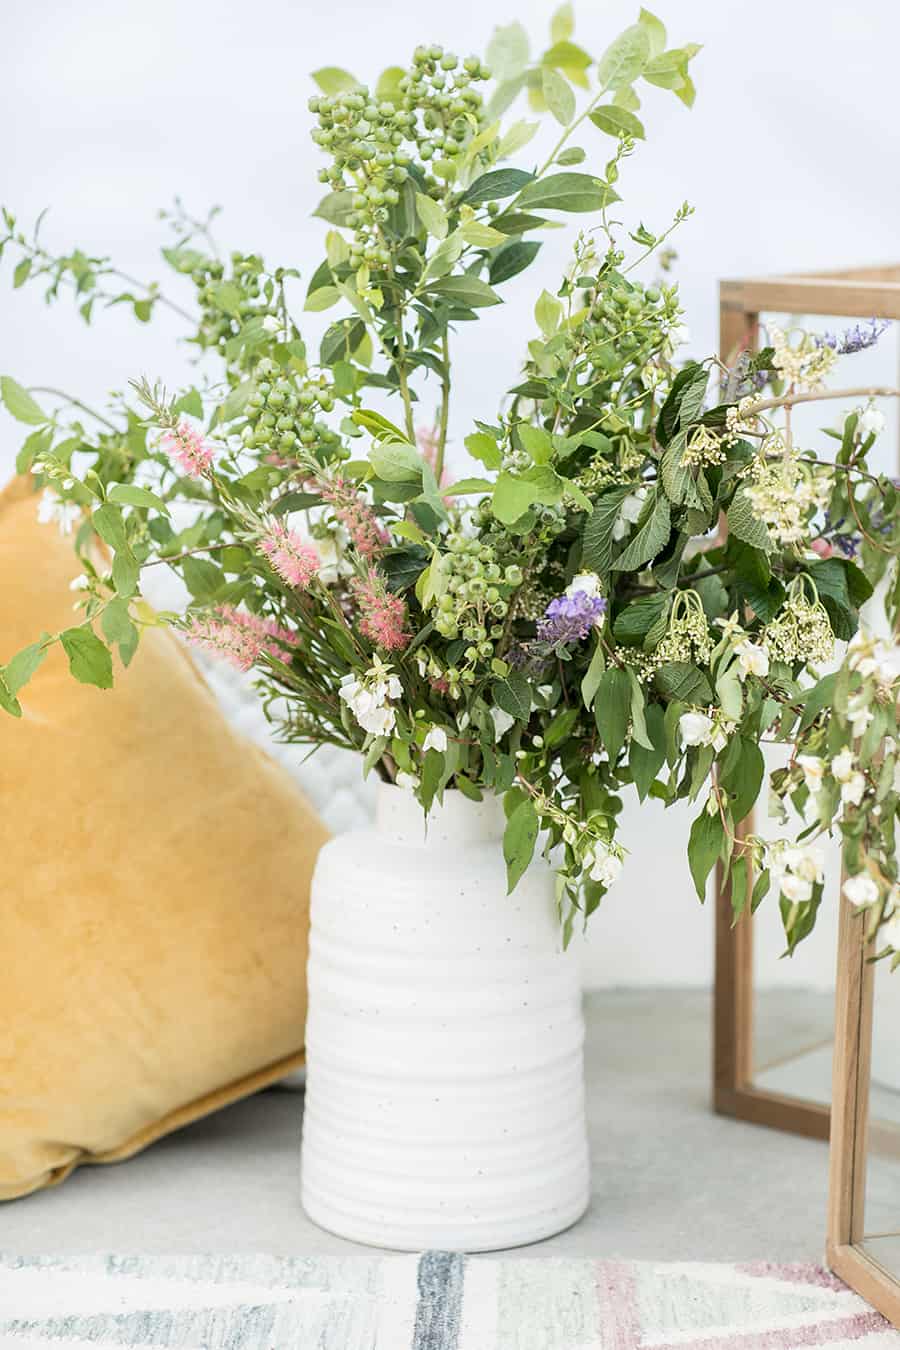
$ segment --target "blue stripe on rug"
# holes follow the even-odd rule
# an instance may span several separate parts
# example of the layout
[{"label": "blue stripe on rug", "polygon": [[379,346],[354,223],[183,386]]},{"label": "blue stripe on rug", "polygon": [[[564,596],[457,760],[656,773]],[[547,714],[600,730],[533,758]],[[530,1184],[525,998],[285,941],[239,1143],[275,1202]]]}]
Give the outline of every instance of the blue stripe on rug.
[{"label": "blue stripe on rug", "polygon": [[411,1350],[458,1350],[465,1269],[465,1257],[457,1253],[432,1251],[423,1254],[418,1264],[417,1279],[419,1293]]}]

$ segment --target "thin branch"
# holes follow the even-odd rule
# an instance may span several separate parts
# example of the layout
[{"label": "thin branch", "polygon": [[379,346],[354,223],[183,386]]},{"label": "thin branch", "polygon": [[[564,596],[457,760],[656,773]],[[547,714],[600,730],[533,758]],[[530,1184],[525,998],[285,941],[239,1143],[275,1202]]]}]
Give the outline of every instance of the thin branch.
[{"label": "thin branch", "polygon": [[78,408],[117,434],[121,434],[121,429],[106,417],[80,400],[57,388],[40,386],[30,386],[29,393],[45,394],[62,399],[72,406]]},{"label": "thin branch", "polygon": [[870,386],[868,387],[855,387],[838,390],[791,394],[786,396],[757,401],[747,409],[747,416],[782,407],[791,407],[800,403],[851,398],[900,397],[900,388],[881,386]]}]

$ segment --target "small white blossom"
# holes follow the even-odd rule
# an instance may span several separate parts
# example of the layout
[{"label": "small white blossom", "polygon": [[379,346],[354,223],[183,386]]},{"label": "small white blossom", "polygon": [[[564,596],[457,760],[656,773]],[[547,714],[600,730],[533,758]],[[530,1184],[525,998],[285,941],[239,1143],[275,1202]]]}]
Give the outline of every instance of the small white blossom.
[{"label": "small white blossom", "polygon": [[764,644],[757,644],[748,638],[737,645],[735,649],[740,667],[740,674],[743,679],[751,674],[765,679],[769,672],[769,655],[768,650]]},{"label": "small white blossom", "polygon": [[424,753],[430,750],[435,750],[442,753],[446,751],[448,742],[446,731],[442,727],[432,726],[428,732],[423,743],[422,749]]},{"label": "small white blossom", "polygon": [[590,863],[589,875],[592,879],[608,887],[615,883],[621,875],[623,868],[622,859],[612,852],[598,847],[586,861]]},{"label": "small white blossom", "polygon": [[631,525],[637,523],[644,505],[649,490],[643,486],[637,489],[625,498],[620,509],[620,517]]},{"label": "small white blossom", "polygon": [[811,794],[817,794],[821,789],[826,767],[824,761],[820,757],[809,755],[798,755],[796,761],[803,773],[805,785]]},{"label": "small white blossom", "polygon": [[842,890],[845,897],[853,905],[859,907],[870,905],[877,901],[879,894],[878,887],[874,879],[863,873],[845,879]]},{"label": "small white blossom", "polygon": [[682,741],[687,746],[709,745],[713,729],[713,720],[703,713],[695,712],[689,712],[681,715],[679,725]]},{"label": "small white blossom", "polygon": [[787,873],[782,877],[780,886],[782,894],[793,903],[802,903],[811,899],[813,886],[811,882],[798,875],[791,873]]},{"label": "small white blossom", "polygon": [[496,738],[498,742],[514,723],[515,718],[497,705],[493,705],[490,710],[495,729]]},{"label": "small white blossom", "polygon": [[602,586],[599,576],[593,572],[582,572],[575,576],[565,590],[565,595],[570,597],[579,593],[584,594],[592,598],[602,594]]},{"label": "small white blossom", "polygon": [[262,327],[266,332],[275,333],[281,331],[281,324],[276,316],[269,314],[262,319]]},{"label": "small white blossom", "polygon": [[417,776],[411,773],[404,771],[399,771],[396,776],[395,781],[396,786],[407,789],[413,790],[419,786],[419,780]]},{"label": "small white blossom", "polygon": [[870,406],[861,412],[858,419],[857,428],[861,436],[865,438],[873,434],[878,437],[885,429],[886,421],[884,413]]},{"label": "small white blossom", "polygon": [[865,791],[866,784],[864,774],[856,772],[841,784],[841,801],[845,804],[856,806],[860,805]]},{"label": "small white blossom", "polygon": [[838,782],[843,783],[849,780],[854,771],[855,759],[851,750],[847,747],[831,760],[831,771],[833,776]]},{"label": "small white blossom", "polygon": [[81,573],[72,580],[69,584],[69,589],[74,592],[85,591],[89,589],[90,583],[86,573]]},{"label": "small white blossom", "polygon": [[77,503],[63,499],[52,488],[45,488],[38,503],[37,516],[38,522],[42,524],[57,523],[61,535],[70,535],[74,526],[79,520],[81,516],[81,509]]}]

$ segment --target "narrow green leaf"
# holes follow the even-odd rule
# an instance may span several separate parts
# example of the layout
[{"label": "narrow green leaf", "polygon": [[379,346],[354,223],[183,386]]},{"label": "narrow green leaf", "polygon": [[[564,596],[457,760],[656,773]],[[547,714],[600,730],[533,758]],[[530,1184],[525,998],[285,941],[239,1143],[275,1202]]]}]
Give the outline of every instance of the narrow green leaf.
[{"label": "narrow green leaf", "polygon": [[107,498],[111,501],[125,504],[140,508],[155,509],[168,517],[169,508],[162,498],[150,490],[133,484],[115,484],[109,490]]},{"label": "narrow green leaf", "polygon": [[336,67],[324,67],[312,72],[312,77],[320,89],[329,96],[345,92],[351,92],[359,87],[359,83],[352,74],[343,69]]},{"label": "narrow green leaf", "polygon": [[483,307],[501,303],[500,297],[487,283],[469,274],[444,277],[429,284],[428,290],[444,298],[471,308]]},{"label": "narrow green leaf", "polygon": [[642,122],[633,113],[615,105],[609,104],[596,109],[590,115],[591,122],[601,130],[614,137],[629,137],[635,139],[644,139],[645,131]]},{"label": "narrow green leaf", "polygon": [[0,397],[10,414],[19,421],[32,425],[39,425],[48,422],[49,418],[26,390],[9,376],[1,376],[0,381]]},{"label": "narrow green leaf", "polygon": [[690,871],[700,900],[704,901],[706,897],[706,883],[720,853],[724,839],[724,830],[719,814],[710,815],[705,806],[700,814],[693,822],[689,837],[688,856]]},{"label": "narrow green leaf", "polygon": [[508,893],[512,893],[531,861],[539,830],[539,820],[534,806],[530,798],[526,797],[519,804],[509,817],[504,833],[503,844],[503,851],[507,869]]},{"label": "narrow green leaf", "polygon": [[619,199],[617,194],[600,178],[582,173],[562,172],[536,180],[523,189],[518,200],[520,206],[548,210],[560,210],[570,212],[588,212],[597,211]]},{"label": "narrow green leaf", "polygon": [[544,66],[541,72],[542,91],[548,107],[555,118],[564,127],[568,126],[574,118],[576,105],[574,93],[565,77],[552,67]]},{"label": "narrow green leaf", "polygon": [[416,212],[427,232],[439,241],[447,238],[448,228],[448,219],[445,210],[439,203],[425,193],[416,192],[415,196]]},{"label": "narrow green leaf", "polygon": [[628,723],[631,711],[631,684],[627,670],[620,667],[612,667],[602,672],[594,701],[594,712],[598,731],[608,754],[610,764],[614,763],[626,739]]},{"label": "narrow green leaf", "polygon": [[487,171],[473,182],[460,199],[461,204],[476,205],[481,203],[503,199],[517,193],[534,179],[534,174],[514,168],[505,168]]}]

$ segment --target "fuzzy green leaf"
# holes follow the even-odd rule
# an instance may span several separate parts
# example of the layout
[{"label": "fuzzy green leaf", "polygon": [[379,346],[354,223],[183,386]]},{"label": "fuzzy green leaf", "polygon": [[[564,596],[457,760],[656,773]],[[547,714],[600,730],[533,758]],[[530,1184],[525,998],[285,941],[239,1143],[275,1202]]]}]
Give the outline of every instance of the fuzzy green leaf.
[{"label": "fuzzy green leaf", "polygon": [[111,653],[104,644],[89,627],[76,627],[63,631],[60,635],[60,639],[69,661],[70,672],[76,680],[104,689],[111,689],[113,681]]}]

